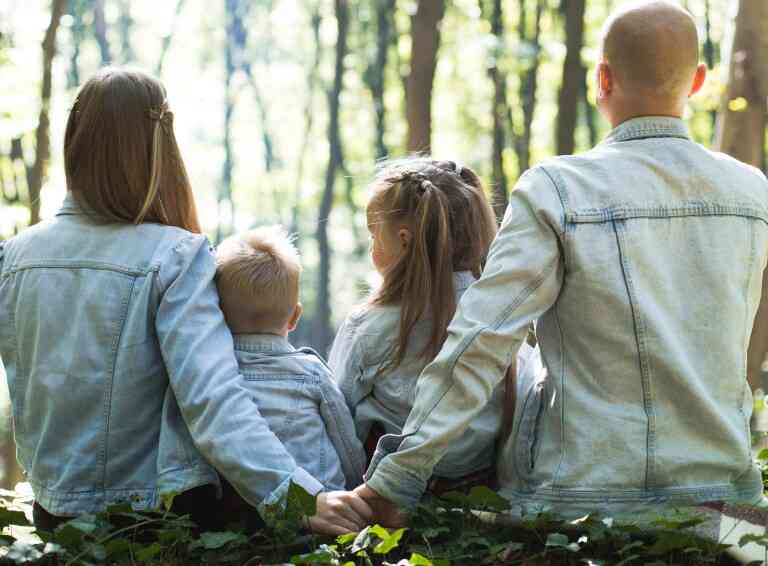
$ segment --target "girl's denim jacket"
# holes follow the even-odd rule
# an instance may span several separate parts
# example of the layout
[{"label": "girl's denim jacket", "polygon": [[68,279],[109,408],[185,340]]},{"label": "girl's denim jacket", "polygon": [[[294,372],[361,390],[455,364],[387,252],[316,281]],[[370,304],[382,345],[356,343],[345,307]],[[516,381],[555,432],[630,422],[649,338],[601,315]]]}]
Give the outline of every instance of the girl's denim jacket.
[{"label": "girl's denim jacket", "polygon": [[160,493],[179,492],[199,485],[219,483],[213,464],[254,507],[279,502],[292,480],[314,494],[324,487],[294,461],[260,415],[242,381],[235,358],[232,336],[225,324],[214,282],[215,264],[207,239],[176,228],[154,224],[104,224],[93,221],[75,202],[70,192],[57,216],[0,245],[0,350],[10,389],[18,457],[38,501],[50,513],[64,516],[98,511],[115,502],[130,502],[136,509],[158,508]]},{"label": "girl's denim jacket", "polygon": [[[426,317],[419,321],[410,336],[406,356],[400,365],[384,374],[376,375],[398,337],[401,308],[397,306],[366,306],[349,316],[338,331],[329,358],[329,364],[354,416],[358,436],[364,443],[373,424],[379,423],[387,434],[400,434],[413,405],[416,396],[418,377],[430,360],[422,355],[430,330],[430,320]],[[490,401],[468,426],[468,430],[454,443],[436,467],[435,474],[443,477],[456,478],[493,466],[495,442],[501,426],[503,403],[503,384],[495,388]],[[454,273],[454,286],[458,301],[475,279],[470,271]]]},{"label": "girl's denim jacket", "polygon": [[746,355],[768,255],[768,183],[761,171],[692,143],[680,118],[648,117],[629,120],[614,130],[606,141],[584,155],[557,157],[527,172],[518,183],[481,278],[463,296],[442,351],[420,377],[416,402],[401,435],[383,437],[369,469],[367,483],[382,495],[410,508],[418,501],[435,465],[484,408],[525,336],[530,322],[537,319],[537,334],[547,376],[532,383],[518,405],[517,423],[499,459],[500,478],[515,511],[522,513],[548,509],[567,515],[596,511],[613,514],[661,505],[672,506],[719,500],[738,502],[758,501],[762,493],[761,473],[752,459],[749,422],[753,399],[746,378]]},{"label": "girl's denim jacket", "polygon": [[329,490],[353,489],[361,484],[366,463],[364,450],[355,433],[355,426],[343,395],[334,381],[331,371],[319,355],[308,348],[296,349],[282,336],[263,334],[235,334],[235,352],[246,387],[251,393],[261,415],[298,464],[309,472]]}]

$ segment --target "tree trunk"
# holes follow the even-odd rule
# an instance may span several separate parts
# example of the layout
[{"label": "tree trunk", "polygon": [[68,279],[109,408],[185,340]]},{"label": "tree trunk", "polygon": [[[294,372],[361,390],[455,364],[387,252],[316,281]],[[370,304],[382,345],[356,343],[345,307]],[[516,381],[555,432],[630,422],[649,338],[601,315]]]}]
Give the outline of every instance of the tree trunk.
[{"label": "tree trunk", "polygon": [[102,65],[109,65],[112,61],[111,51],[107,37],[107,28],[104,9],[105,0],[94,0],[94,32],[99,48]]},{"label": "tree trunk", "polygon": [[86,28],[83,17],[86,10],[85,0],[68,0],[68,12],[72,18],[72,23],[70,27],[70,32],[72,36],[72,50],[70,58],[70,66],[67,75],[67,87],[71,89],[77,88],[80,84],[79,61],[81,44],[85,37],[86,32]]},{"label": "tree trunk", "polygon": [[[730,62],[728,87],[722,102],[721,113],[718,122],[717,146],[719,150],[725,152],[746,163],[765,169],[765,147],[768,118],[766,111],[766,100],[768,96],[768,36],[765,32],[768,27],[768,3],[764,0],[741,0],[738,10]],[[760,370],[768,349],[768,271],[763,276],[763,292],[751,338],[748,357],[748,377],[753,389],[760,386]]]},{"label": "tree trunk", "polygon": [[556,153],[560,155],[573,154],[575,147],[575,133],[578,115],[579,100],[583,82],[584,68],[581,57],[584,38],[583,36],[584,28],[585,0],[563,0],[566,34],[566,45],[567,51],[563,69],[562,84],[559,92],[556,143]]},{"label": "tree trunk", "polygon": [[306,157],[309,148],[310,136],[314,122],[314,106],[315,92],[317,85],[322,52],[322,44],[320,38],[320,28],[322,21],[319,4],[317,1],[310,14],[310,24],[312,29],[314,50],[313,59],[307,77],[307,96],[303,114],[304,118],[304,133],[297,163],[292,216],[292,226],[291,231],[299,236],[300,210],[302,195],[302,187]]},{"label": "tree trunk", "polygon": [[[185,4],[185,0],[177,0],[176,6],[174,12],[173,18],[171,22],[171,26],[167,34],[162,38],[160,51],[156,67],[156,75],[161,76],[166,56],[172,42],[180,16]],[[225,41],[231,41],[228,37]]]},{"label": "tree trunk", "polygon": [[[506,144],[505,123],[509,111],[507,103],[506,75],[500,67],[502,57],[505,51],[505,32],[502,0],[493,0],[493,5],[489,15],[491,26],[491,32],[495,39],[494,52],[488,70],[489,77],[493,85],[492,116],[493,143],[492,148],[493,192],[492,202],[496,218],[500,221],[503,217],[509,201],[507,180],[504,168],[503,152]],[[486,6],[481,0],[481,9]]]},{"label": "tree trunk", "polygon": [[47,168],[50,156],[50,120],[49,116],[52,85],[52,64],[56,51],[56,38],[60,21],[66,2],[65,0],[53,0],[50,21],[42,43],[43,59],[43,69],[41,93],[41,106],[36,133],[36,141],[35,160],[30,170],[28,187],[30,203],[30,224],[34,225],[40,221],[40,194],[47,175]]},{"label": "tree trunk", "polygon": [[[235,70],[234,39],[237,14],[238,0],[226,0],[225,9],[226,33],[225,42],[224,121],[223,143],[224,153],[224,161],[222,171],[222,177],[218,201],[218,217],[216,237],[217,243],[232,232],[232,228],[234,221],[234,202],[232,198],[232,180],[234,165],[234,156],[231,138],[231,122],[235,104],[235,94],[232,87],[232,80]],[[222,224],[222,217],[226,211],[227,225]]]},{"label": "tree trunk", "polygon": [[388,149],[384,141],[385,127],[385,105],[384,101],[385,81],[385,76],[392,33],[394,12],[397,0],[375,0],[376,18],[376,50],[374,59],[366,70],[365,81],[371,91],[376,119],[375,137],[374,141],[375,153],[377,160],[385,158],[388,154]]},{"label": "tree trunk", "polygon": [[[520,43],[529,43],[533,54],[533,59],[528,67],[524,68],[520,74],[519,99],[522,107],[523,123],[519,135],[514,135],[514,146],[518,161],[519,175],[530,168],[530,149],[532,133],[532,128],[536,105],[536,98],[538,83],[538,72],[540,64],[540,56],[541,46],[540,42],[541,28],[541,21],[544,9],[544,0],[537,0],[534,21],[533,35],[529,36],[526,7],[524,1],[520,1],[520,9],[518,35]],[[510,132],[515,132],[513,121],[510,116]]]},{"label": "tree trunk", "polygon": [[445,0],[419,0],[417,11],[412,20],[412,41],[410,71],[406,86],[406,116],[408,128],[407,151],[412,152],[430,153],[431,149],[431,103],[434,77],[436,68],[440,37],[439,27],[445,11]]},{"label": "tree trunk", "polygon": [[330,153],[325,179],[325,184],[320,205],[317,227],[317,236],[320,258],[318,276],[318,288],[315,341],[321,352],[325,352],[332,341],[330,298],[331,264],[331,253],[327,228],[333,203],[335,182],[338,171],[342,164],[343,158],[339,124],[340,96],[343,87],[344,61],[347,50],[347,37],[349,18],[348,0],[335,0],[335,12],[337,23],[337,40],[335,54],[335,67],[333,85],[329,97],[329,116],[328,137]]},{"label": "tree trunk", "polygon": [[131,32],[134,21],[131,14],[130,0],[120,0],[119,4],[120,8],[120,14],[118,18],[117,27],[120,39],[120,58],[123,63],[134,60],[134,54],[131,43]]}]

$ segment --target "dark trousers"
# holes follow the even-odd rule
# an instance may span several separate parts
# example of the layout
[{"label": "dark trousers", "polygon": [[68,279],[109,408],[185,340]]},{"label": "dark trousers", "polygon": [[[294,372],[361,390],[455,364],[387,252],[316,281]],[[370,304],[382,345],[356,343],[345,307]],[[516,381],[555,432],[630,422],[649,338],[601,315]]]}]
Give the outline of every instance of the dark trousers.
[{"label": "dark trousers", "polygon": [[[211,485],[200,486],[189,490],[175,497],[171,508],[172,512],[178,515],[189,515],[192,521],[197,525],[200,532],[225,530],[229,525],[233,525],[248,532],[253,532],[264,527],[264,523],[255,508],[244,501],[226,480],[222,479],[222,486],[223,494],[222,499],[217,499],[215,486]],[[52,532],[59,526],[72,518],[52,515],[35,501],[33,508],[33,521],[36,528],[41,531]],[[119,527],[129,526],[121,524],[114,526]]]}]

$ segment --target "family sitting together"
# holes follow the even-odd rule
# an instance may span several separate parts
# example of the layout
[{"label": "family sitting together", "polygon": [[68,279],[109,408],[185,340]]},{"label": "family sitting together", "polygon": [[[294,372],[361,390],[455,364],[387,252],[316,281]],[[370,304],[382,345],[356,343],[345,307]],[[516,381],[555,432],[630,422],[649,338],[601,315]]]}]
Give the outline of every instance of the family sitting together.
[{"label": "family sitting together", "polygon": [[34,520],[39,529],[51,530],[69,518],[127,500],[137,509],[158,508],[165,494],[175,494],[172,510],[189,514],[205,529],[222,528],[236,516],[255,528],[281,506],[292,483],[317,496],[317,513],[306,522],[316,533],[354,532],[373,522],[400,525],[424,494],[488,484],[509,500],[513,517],[546,510],[568,518],[596,511],[618,516],[683,505],[762,502],[762,480],[751,451],[752,392],[746,378],[746,355],[768,255],[768,182],[761,171],[692,143],[682,118],[687,101],[704,83],[706,68],[698,63],[697,27],[689,13],[669,1],[651,1],[622,9],[606,23],[596,78],[597,105],[614,130],[589,153],[548,159],[520,177],[499,230],[478,174],[460,162],[420,156],[385,162],[371,182],[367,212],[371,259],[383,282],[341,325],[326,363],[321,355],[287,340],[302,314],[299,292],[301,263],[290,238],[278,228],[260,228],[230,237],[213,251],[200,227],[164,88],[156,79],[136,70],[104,68],[81,88],[69,114],[63,149],[68,193],[58,215],[0,244],[0,355],[7,372],[19,460],[35,493]]}]

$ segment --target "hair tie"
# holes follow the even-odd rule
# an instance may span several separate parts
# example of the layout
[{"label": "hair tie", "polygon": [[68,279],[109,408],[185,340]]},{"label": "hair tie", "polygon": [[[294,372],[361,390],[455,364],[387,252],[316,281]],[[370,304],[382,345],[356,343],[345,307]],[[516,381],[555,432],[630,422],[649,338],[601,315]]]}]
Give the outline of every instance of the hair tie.
[{"label": "hair tie", "polygon": [[148,111],[149,117],[153,120],[160,122],[165,122],[166,117],[170,118],[172,114],[168,106],[167,101],[164,100],[159,107],[155,108],[150,108]]}]

